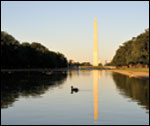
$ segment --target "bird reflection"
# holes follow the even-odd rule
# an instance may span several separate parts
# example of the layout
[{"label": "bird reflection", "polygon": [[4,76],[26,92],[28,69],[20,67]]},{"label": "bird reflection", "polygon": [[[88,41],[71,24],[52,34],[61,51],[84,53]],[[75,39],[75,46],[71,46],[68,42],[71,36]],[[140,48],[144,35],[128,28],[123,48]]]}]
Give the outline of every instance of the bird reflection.
[{"label": "bird reflection", "polygon": [[93,71],[93,88],[94,102],[94,120],[97,120],[98,116],[98,71]]},{"label": "bird reflection", "polygon": [[71,86],[71,94],[75,93],[73,92],[77,93],[79,90],[78,88],[73,88],[75,87]]}]

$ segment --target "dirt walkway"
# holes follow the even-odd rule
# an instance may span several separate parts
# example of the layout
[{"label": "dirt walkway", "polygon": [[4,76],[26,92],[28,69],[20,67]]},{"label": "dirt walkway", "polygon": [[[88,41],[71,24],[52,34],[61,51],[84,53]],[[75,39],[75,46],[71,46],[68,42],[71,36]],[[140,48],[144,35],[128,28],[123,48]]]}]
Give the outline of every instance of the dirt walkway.
[{"label": "dirt walkway", "polygon": [[136,72],[128,71],[114,70],[110,70],[113,72],[119,73],[125,75],[129,76],[129,77],[142,78],[149,78],[149,72]]}]

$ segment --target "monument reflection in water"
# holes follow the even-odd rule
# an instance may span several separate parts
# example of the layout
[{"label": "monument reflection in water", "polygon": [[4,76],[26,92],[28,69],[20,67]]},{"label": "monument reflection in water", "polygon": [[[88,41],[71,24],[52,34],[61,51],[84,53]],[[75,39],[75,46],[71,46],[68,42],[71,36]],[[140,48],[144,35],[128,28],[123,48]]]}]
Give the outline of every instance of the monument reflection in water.
[{"label": "monument reflection in water", "polygon": [[99,78],[98,80],[99,75],[99,71],[93,71],[93,88],[94,102],[94,120],[97,120],[98,118],[98,84]]},{"label": "monument reflection in water", "polygon": [[[76,125],[107,125],[145,125],[149,124],[149,80],[133,78],[119,74],[104,70],[82,70],[78,71],[65,72],[54,72],[50,74],[43,73],[25,73],[19,72],[11,74],[2,74],[1,83],[1,119],[2,125],[36,125],[38,124],[43,125],[58,124],[67,125],[71,124]],[[75,87],[79,88],[79,92],[74,94],[75,95],[70,94],[70,86],[72,85]]]}]

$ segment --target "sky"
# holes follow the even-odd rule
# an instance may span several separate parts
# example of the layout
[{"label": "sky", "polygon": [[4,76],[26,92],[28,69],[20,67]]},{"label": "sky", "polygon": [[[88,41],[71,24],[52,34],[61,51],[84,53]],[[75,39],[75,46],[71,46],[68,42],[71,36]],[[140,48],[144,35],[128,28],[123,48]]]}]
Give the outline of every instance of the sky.
[{"label": "sky", "polygon": [[93,60],[94,22],[94,18],[97,18],[98,26],[98,40],[99,56],[100,62],[104,64],[106,60],[111,60],[115,54],[116,50],[118,49],[121,44],[144,32],[149,26],[149,1],[119,1],[121,2],[113,1],[75,1],[69,1],[71,2],[63,1],[64,2],[58,1],[1,1],[1,31],[5,31],[15,37],[18,41],[23,42],[38,42],[45,46],[50,50],[63,53],[67,58],[68,60],[72,60],[82,62],[91,62],[91,64]]}]

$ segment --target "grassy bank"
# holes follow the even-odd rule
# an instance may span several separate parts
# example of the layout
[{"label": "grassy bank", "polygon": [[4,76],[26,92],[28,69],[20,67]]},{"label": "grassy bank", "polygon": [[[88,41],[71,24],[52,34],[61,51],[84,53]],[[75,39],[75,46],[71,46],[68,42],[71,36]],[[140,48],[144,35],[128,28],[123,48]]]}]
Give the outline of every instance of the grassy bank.
[{"label": "grassy bank", "polygon": [[130,77],[141,78],[149,78],[149,68],[128,68],[124,69],[116,69],[111,71],[121,74],[126,75]]},{"label": "grassy bank", "polygon": [[119,68],[120,69],[116,69],[119,70],[123,71],[136,72],[149,72],[149,68],[127,68],[123,69]]}]

